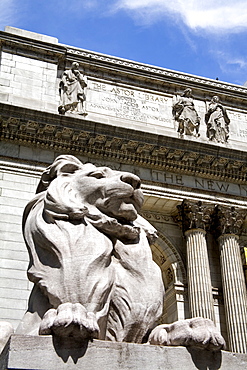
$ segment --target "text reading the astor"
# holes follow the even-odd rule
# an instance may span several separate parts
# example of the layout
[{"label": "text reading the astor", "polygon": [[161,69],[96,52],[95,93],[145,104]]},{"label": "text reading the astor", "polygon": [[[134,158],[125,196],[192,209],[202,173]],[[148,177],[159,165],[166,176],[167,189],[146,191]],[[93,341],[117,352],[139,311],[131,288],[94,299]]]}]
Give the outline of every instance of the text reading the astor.
[{"label": "text reading the astor", "polygon": [[171,112],[172,101],[167,97],[160,95],[133,89],[121,87],[114,85],[95,82],[89,82],[89,91],[87,103],[87,109],[93,112],[113,116],[119,118],[126,119],[165,126],[173,128],[173,122]]}]

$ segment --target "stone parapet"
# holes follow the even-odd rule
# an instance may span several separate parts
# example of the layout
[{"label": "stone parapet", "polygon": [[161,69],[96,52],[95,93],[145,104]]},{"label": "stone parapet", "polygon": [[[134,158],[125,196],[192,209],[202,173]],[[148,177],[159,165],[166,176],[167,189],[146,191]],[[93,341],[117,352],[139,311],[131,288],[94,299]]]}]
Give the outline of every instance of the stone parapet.
[{"label": "stone parapet", "polygon": [[129,343],[116,343],[96,340],[75,346],[70,342],[61,344],[53,342],[52,337],[48,336],[41,337],[13,335],[0,358],[0,369],[26,369],[47,370],[58,369],[62,370],[83,369],[91,370],[100,369],[117,370],[132,369],[139,370],[162,369],[176,370],[179,369],[187,370],[198,369],[234,369],[234,370],[247,368],[247,356],[223,351],[219,352],[213,352],[191,348],[175,347],[165,347],[153,345],[144,345]]}]

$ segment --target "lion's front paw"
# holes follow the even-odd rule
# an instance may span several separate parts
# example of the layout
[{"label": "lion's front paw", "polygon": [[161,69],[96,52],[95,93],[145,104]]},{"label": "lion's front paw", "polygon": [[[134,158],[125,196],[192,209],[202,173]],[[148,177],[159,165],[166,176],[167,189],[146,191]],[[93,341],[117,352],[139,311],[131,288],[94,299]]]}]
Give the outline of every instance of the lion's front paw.
[{"label": "lion's front paw", "polygon": [[183,320],[179,321],[169,324],[160,325],[153,329],[149,337],[148,343],[153,344],[158,344],[168,346],[193,346],[197,347],[216,351],[224,348],[225,342],[219,331],[211,320],[202,318],[192,318],[194,319]]},{"label": "lion's front paw", "polygon": [[79,303],[71,304],[73,303],[64,303],[59,305],[57,309],[51,309],[46,312],[44,316],[40,325],[39,332],[40,335],[48,335],[53,334],[57,336],[64,337],[73,337],[82,339],[91,338],[97,338],[99,333],[99,328],[97,322],[96,316],[93,312],[89,312]]},{"label": "lion's front paw", "polygon": [[193,318],[189,320],[189,324],[191,331],[191,339],[189,345],[207,349],[215,351],[223,349],[225,346],[225,341],[218,329],[210,319],[206,319],[198,317],[199,318]]}]

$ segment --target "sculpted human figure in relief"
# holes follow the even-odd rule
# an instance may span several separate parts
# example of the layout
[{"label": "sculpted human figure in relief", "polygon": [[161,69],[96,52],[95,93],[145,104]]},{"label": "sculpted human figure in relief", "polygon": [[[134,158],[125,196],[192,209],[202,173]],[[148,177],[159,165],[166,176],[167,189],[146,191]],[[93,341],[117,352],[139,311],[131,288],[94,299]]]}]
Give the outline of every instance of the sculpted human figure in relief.
[{"label": "sculpted human figure in relief", "polygon": [[217,349],[222,348],[224,341],[210,320],[198,318],[157,327],[152,331],[163,310],[164,289],[160,269],[152,259],[150,244],[156,239],[156,230],[138,214],[143,202],[143,196],[140,187],[140,180],[137,176],[127,172],[114,171],[107,167],[96,167],[91,163],[83,164],[75,157],[67,155],[57,157],[53,164],[46,169],[41,178],[36,195],[28,204],[24,212],[23,221],[23,233],[30,257],[28,277],[35,284],[30,297],[28,309],[17,331],[18,334],[68,336],[78,339],[93,338],[140,343],[147,341],[152,344],[177,345],[196,345]]},{"label": "sculpted human figure in relief", "polygon": [[58,108],[59,114],[65,114],[66,112],[79,114],[86,115],[84,103],[86,99],[86,96],[84,90],[87,85],[86,77],[81,74],[79,70],[79,63],[73,61],[71,69],[67,70],[63,73],[61,81],[59,86],[60,98],[60,105]]},{"label": "sculpted human figure in relief", "polygon": [[208,137],[210,141],[214,141],[222,143],[226,143],[228,141],[229,135],[229,126],[230,120],[228,116],[227,112],[224,106],[220,103],[219,98],[218,96],[214,96],[209,104],[208,110],[206,114],[205,115],[205,121],[207,125],[207,137]]},{"label": "sculpted human figure in relief", "polygon": [[181,136],[184,135],[200,136],[199,133],[200,119],[195,108],[192,96],[192,91],[190,88],[186,88],[182,94],[174,105],[173,108],[173,115],[175,119],[178,123],[178,132]]}]

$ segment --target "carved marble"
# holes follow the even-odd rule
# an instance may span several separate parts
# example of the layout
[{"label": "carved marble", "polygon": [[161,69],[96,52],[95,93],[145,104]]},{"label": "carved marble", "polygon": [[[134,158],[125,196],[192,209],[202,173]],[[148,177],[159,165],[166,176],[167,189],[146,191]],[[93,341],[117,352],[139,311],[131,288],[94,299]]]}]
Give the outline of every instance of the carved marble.
[{"label": "carved marble", "polygon": [[194,104],[192,96],[192,90],[189,88],[185,89],[181,96],[179,97],[178,101],[174,104],[173,109],[173,115],[175,119],[178,123],[178,133],[181,135],[188,135],[199,136],[200,119],[196,110]]},{"label": "carved marble", "polygon": [[10,336],[14,334],[14,329],[12,325],[8,322],[4,321],[0,321],[0,355],[4,348],[10,337]]},{"label": "carved marble", "polygon": [[[210,155],[199,146],[199,142],[195,141],[192,146],[181,148],[180,144],[181,140],[173,138],[171,142],[167,142],[166,138],[159,137],[158,141],[155,136],[151,137],[144,132],[140,136],[134,131],[124,129],[123,135],[120,136],[118,131],[113,127],[107,126],[107,135],[104,126],[99,124],[95,127],[89,122],[83,120],[84,126],[78,126],[67,127],[68,123],[64,122],[61,126],[60,117],[55,115],[46,114],[45,120],[36,119],[36,125],[32,125],[32,129],[30,129],[30,123],[35,118],[25,110],[12,106],[8,106],[8,110],[4,105],[0,103],[0,110],[2,110],[1,126],[1,139],[5,141],[13,141],[21,144],[26,143],[37,146],[39,148],[46,148],[60,152],[61,150],[91,157],[98,157],[123,163],[139,165],[163,171],[165,166],[166,171],[177,172],[181,174],[195,173],[199,176],[206,177],[215,181],[219,180],[219,171],[221,181],[232,182],[238,181],[245,184],[246,174],[246,155],[238,153],[236,156],[232,157],[226,148],[221,148],[221,157],[219,154],[217,146],[210,151]],[[143,150],[144,142],[151,139],[154,147],[148,152]]]},{"label": "carved marble", "polygon": [[210,319],[215,322],[215,316],[213,303],[212,284],[211,280],[206,238],[206,231],[209,227],[211,219],[210,216],[214,207],[205,205],[200,201],[196,202],[184,200],[180,206],[178,206],[180,223],[182,223],[182,227],[186,241],[187,263],[188,290],[189,296],[189,304],[191,317],[199,316]]},{"label": "carved marble", "polygon": [[156,327],[151,333],[149,337],[149,344],[160,344],[168,346],[195,346],[206,349],[213,350],[224,347],[224,341],[219,331],[215,326],[211,320],[198,317],[186,320],[181,320],[171,324],[163,324]]},{"label": "carved marble", "polygon": [[27,206],[24,213],[24,236],[30,255],[28,277],[35,285],[31,294],[29,308],[20,327],[20,332],[28,334],[54,334],[59,336],[92,337],[111,340],[140,342],[162,313],[164,288],[159,267],[153,262],[149,241],[153,241],[156,237],[155,229],[138,214],[143,202],[143,197],[140,187],[140,179],[135,175],[125,172],[114,171],[106,167],[96,167],[89,163],[83,164],[73,156],[59,156],[55,161],[43,174],[37,189],[37,195]]},{"label": "carved marble", "polygon": [[97,63],[97,67],[106,62],[111,64],[111,66],[119,68],[121,66],[121,73],[123,70],[123,66],[129,73],[129,68],[136,70],[146,76],[146,71],[149,75],[151,71],[161,76],[164,78],[168,77],[170,79],[171,77],[179,80],[188,82],[189,81],[203,85],[203,87],[208,86],[212,88],[218,88],[226,90],[228,94],[234,92],[246,94],[246,87],[243,87],[234,85],[226,84],[220,81],[206,79],[206,78],[196,76],[183,73],[176,71],[176,72],[162,68],[159,68],[155,66],[150,66],[135,62],[110,56],[109,55],[97,54],[91,51],[89,52],[85,50],[68,47],[67,52],[72,58],[74,55],[84,57],[84,61],[86,57],[92,64],[92,61]]},{"label": "carved marble", "polygon": [[214,141],[218,142],[223,143],[227,142],[229,137],[229,126],[230,120],[227,114],[227,112],[224,106],[220,103],[219,98],[218,96],[214,96],[209,104],[209,106],[206,114],[205,115],[205,121],[207,125],[207,137],[208,137],[210,141]]},{"label": "carved marble", "polygon": [[222,235],[229,234],[233,234],[237,236],[241,233],[243,225],[246,215],[246,211],[238,209],[234,207],[228,207],[217,205],[214,210],[212,214],[212,220],[211,231],[215,234],[216,238],[220,237]]},{"label": "carved marble", "polygon": [[216,206],[213,216],[213,221],[212,228],[218,240],[220,253],[220,258],[223,292],[225,305],[226,323],[228,331],[229,350],[233,352],[247,353],[247,333],[246,329],[247,325],[247,296],[246,285],[241,257],[239,241],[239,235],[241,232],[244,220],[246,216],[246,211],[232,207],[224,207]]},{"label": "carved marble", "polygon": [[79,70],[79,63],[73,61],[71,69],[67,70],[63,73],[59,87],[60,97],[60,105],[58,108],[59,114],[65,114],[66,112],[79,114],[86,115],[84,104],[86,97],[84,89],[87,85],[86,77],[81,74]]},{"label": "carved marble", "polygon": [[[67,155],[57,157],[53,164],[46,169],[37,188],[37,194],[28,204],[24,212],[23,221],[23,231],[30,258],[28,277],[35,284],[30,297],[28,309],[16,333],[34,335],[52,335],[60,337],[72,337],[76,340],[92,338],[141,343],[147,340],[147,336],[154,327],[163,310],[164,289],[160,270],[153,260],[149,244],[154,242],[157,236],[155,228],[138,214],[143,202],[143,195],[140,189],[140,180],[137,176],[127,172],[114,171],[106,167],[97,167],[89,163],[83,164],[75,157]],[[156,328],[154,334],[150,334],[149,343],[159,343],[165,345],[190,345],[212,347],[217,350],[224,346],[224,341],[213,324],[202,318],[195,318],[188,321],[173,323],[168,330],[172,336],[166,344],[163,338],[164,326]],[[186,342],[186,333],[190,333]]]},{"label": "carved marble", "polygon": [[200,201],[196,202],[184,200],[181,205],[177,206],[179,214],[178,220],[182,226],[183,232],[193,229],[198,229],[207,230],[211,222],[211,216],[213,209],[212,205],[205,205]]}]

